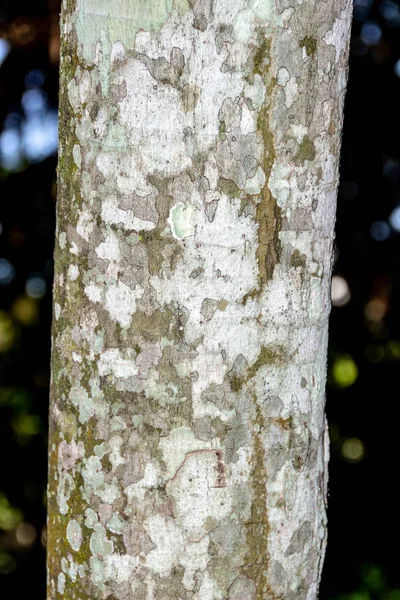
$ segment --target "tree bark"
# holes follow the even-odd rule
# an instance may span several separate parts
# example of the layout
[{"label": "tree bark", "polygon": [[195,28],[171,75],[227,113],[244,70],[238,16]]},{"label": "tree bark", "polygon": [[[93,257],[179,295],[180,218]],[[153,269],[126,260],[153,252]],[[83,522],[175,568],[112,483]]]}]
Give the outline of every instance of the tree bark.
[{"label": "tree bark", "polygon": [[64,0],[61,22],[61,63],[59,184],[55,264],[50,436],[48,544],[48,598],[128,600],[309,600],[316,599],[326,543],[326,506],[328,443],[324,407],[331,268],[339,158],[351,12],[349,0]]}]

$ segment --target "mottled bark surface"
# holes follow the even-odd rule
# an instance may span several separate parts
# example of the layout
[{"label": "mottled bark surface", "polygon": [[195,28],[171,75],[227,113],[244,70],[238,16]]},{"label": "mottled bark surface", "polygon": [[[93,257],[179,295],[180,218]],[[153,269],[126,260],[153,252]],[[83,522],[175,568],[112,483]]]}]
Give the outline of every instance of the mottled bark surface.
[{"label": "mottled bark surface", "polygon": [[326,540],[325,508],[328,450],[324,409],[331,259],[351,6],[347,0],[64,0],[62,16],[59,190],[55,265],[48,530],[49,599],[168,600],[309,600],[316,599]]}]

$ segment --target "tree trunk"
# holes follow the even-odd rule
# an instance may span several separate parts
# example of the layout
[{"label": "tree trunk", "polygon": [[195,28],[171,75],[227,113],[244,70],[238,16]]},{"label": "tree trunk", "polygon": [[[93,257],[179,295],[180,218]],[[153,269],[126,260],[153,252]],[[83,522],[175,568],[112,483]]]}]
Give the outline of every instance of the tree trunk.
[{"label": "tree trunk", "polygon": [[349,0],[64,0],[61,23],[60,155],[55,264],[50,440],[48,547],[48,597],[85,600],[307,600],[316,599],[326,543],[326,506],[328,443],[324,407],[331,267],[339,155],[351,12]]}]

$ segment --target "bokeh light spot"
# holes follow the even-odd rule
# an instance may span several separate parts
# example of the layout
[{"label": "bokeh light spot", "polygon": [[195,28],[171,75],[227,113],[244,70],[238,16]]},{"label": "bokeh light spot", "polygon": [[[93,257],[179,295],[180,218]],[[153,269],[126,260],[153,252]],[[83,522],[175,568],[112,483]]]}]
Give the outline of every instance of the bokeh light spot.
[{"label": "bokeh light spot", "polygon": [[16,539],[19,545],[23,547],[29,547],[35,542],[37,535],[36,531],[32,524],[25,522],[20,524],[17,528],[15,532]]},{"label": "bokeh light spot", "polygon": [[372,224],[370,229],[371,235],[375,240],[381,242],[386,240],[389,236],[391,231],[390,227],[386,221],[377,221]]},{"label": "bokeh light spot", "polygon": [[396,207],[392,212],[389,218],[390,225],[397,231],[400,231],[400,207]]},{"label": "bokeh light spot", "polygon": [[383,173],[386,179],[390,180],[391,181],[398,181],[400,178],[400,164],[398,160],[393,159],[389,159],[385,161],[383,168]]},{"label": "bokeh light spot", "polygon": [[379,9],[381,13],[387,21],[389,26],[396,26],[400,25],[400,8],[396,3],[391,0],[384,0],[381,4]]},{"label": "bokeh light spot", "polygon": [[333,306],[340,307],[345,306],[349,301],[351,297],[349,286],[344,278],[336,275],[332,277],[331,292],[331,299]]},{"label": "bokeh light spot", "polygon": [[6,259],[2,258],[0,260],[0,285],[4,286],[10,284],[13,279],[15,275],[15,271],[13,266]]},{"label": "bokeh light spot", "polygon": [[46,292],[46,282],[44,278],[41,274],[34,274],[28,278],[25,288],[27,295],[34,299],[42,299]]},{"label": "bokeh light spot", "polygon": [[355,19],[360,21],[364,20],[368,17],[371,6],[373,2],[373,0],[354,0],[354,17]]},{"label": "bokeh light spot", "polygon": [[9,554],[4,552],[0,552],[0,574],[5,575],[12,573],[16,568],[16,562],[14,558],[14,557]]},{"label": "bokeh light spot", "polygon": [[357,379],[358,375],[358,369],[356,364],[352,358],[348,355],[344,355],[336,358],[333,364],[333,377],[335,382],[338,386],[343,388],[348,387],[355,383]]},{"label": "bokeh light spot", "polygon": [[363,42],[369,46],[376,46],[380,42],[382,35],[382,31],[379,25],[374,21],[368,21],[362,26],[361,31],[361,38]]},{"label": "bokeh light spot", "polygon": [[10,128],[3,131],[0,136],[0,157],[1,165],[7,170],[13,171],[18,169],[21,165],[22,158],[21,155],[21,143],[19,131]]},{"label": "bokeh light spot", "polygon": [[341,450],[342,455],[345,460],[349,462],[356,463],[361,461],[364,457],[365,453],[364,444],[360,439],[356,438],[348,438],[343,442]]},{"label": "bokeh light spot", "polygon": [[378,363],[385,359],[385,349],[383,345],[377,344],[371,344],[365,347],[364,354],[367,360],[372,363]]},{"label": "bokeh light spot", "polygon": [[36,89],[30,89],[23,93],[21,104],[26,115],[30,115],[38,113],[43,111],[46,107],[47,99],[45,94],[42,90]]},{"label": "bokeh light spot", "polygon": [[386,301],[382,298],[373,298],[366,304],[365,308],[364,313],[367,319],[371,321],[377,322],[381,321],[384,317],[387,311],[388,306]]},{"label": "bokeh light spot", "polygon": [[38,69],[33,69],[33,70],[29,72],[26,76],[25,80],[25,84],[28,88],[35,87],[39,87],[43,85],[44,81],[44,75],[42,71]]},{"label": "bokeh light spot", "polygon": [[3,38],[0,38],[0,66],[4,61],[8,54],[10,50],[10,45],[8,41]]}]

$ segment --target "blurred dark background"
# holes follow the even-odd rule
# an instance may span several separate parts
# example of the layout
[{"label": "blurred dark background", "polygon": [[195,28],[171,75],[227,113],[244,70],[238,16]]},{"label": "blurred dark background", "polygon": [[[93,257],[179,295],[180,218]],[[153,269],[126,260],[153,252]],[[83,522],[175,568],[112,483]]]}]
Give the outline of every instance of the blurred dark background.
[{"label": "blurred dark background", "polygon": [[[321,600],[400,600],[398,466],[399,457],[400,299],[400,4],[393,0],[354,0],[354,16],[341,165],[336,245],[335,275],[333,279],[327,405],[331,437],[329,520],[329,541],[320,596]],[[60,0],[10,0],[0,5],[0,598],[45,598],[45,497],[47,462],[47,424],[51,313],[52,257],[55,227],[58,66],[59,42],[58,20]]]}]

